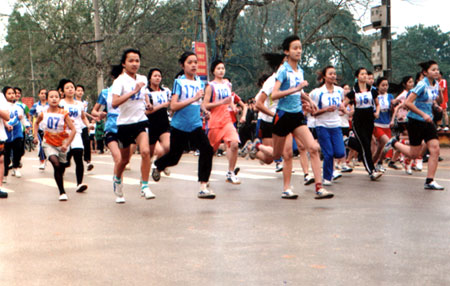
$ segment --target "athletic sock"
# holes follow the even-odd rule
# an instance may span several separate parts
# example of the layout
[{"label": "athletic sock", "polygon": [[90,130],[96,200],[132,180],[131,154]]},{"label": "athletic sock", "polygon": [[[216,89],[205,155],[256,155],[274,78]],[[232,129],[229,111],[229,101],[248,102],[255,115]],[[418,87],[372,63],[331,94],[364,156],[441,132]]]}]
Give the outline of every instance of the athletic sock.
[{"label": "athletic sock", "polygon": [[428,184],[430,184],[433,180],[433,178],[426,178],[426,179],[425,183]]},{"label": "athletic sock", "polygon": [[305,173],[304,176],[305,179],[308,175],[308,173]]},{"label": "athletic sock", "polygon": [[120,184],[121,184],[121,179],[114,175],[113,178],[114,182]]},{"label": "athletic sock", "polygon": [[315,189],[317,193],[322,187],[322,183],[315,183]]},{"label": "athletic sock", "polygon": [[148,187],[148,181],[141,181],[142,185],[141,184],[141,189]]}]

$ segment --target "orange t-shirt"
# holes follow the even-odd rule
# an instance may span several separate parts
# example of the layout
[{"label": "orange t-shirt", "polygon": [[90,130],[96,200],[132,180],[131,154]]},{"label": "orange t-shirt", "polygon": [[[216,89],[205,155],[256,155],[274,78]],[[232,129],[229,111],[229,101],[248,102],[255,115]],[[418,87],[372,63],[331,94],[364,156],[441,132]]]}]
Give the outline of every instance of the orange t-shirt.
[{"label": "orange t-shirt", "polygon": [[62,146],[63,142],[67,139],[69,135],[66,131],[66,127],[65,120],[68,115],[68,112],[61,108],[56,112],[51,112],[45,111],[43,112],[44,138],[44,142],[56,147]]}]

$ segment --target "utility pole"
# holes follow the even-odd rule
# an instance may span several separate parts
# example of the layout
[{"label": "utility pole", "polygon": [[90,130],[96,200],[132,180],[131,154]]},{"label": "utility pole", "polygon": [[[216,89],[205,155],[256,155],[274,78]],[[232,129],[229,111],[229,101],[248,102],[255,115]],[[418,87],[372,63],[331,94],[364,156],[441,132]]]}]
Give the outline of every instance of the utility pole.
[{"label": "utility pole", "polygon": [[103,80],[103,72],[102,55],[101,44],[102,40],[101,37],[100,22],[99,15],[98,0],[93,0],[94,10],[94,16],[95,38],[95,46],[96,58],[97,80],[97,95],[100,94],[103,89],[104,85]]},{"label": "utility pole", "polygon": [[391,31],[391,1],[389,0],[382,0],[382,5],[386,5],[386,26],[381,28],[381,38],[386,41],[386,68],[384,71],[384,76],[387,77],[388,81],[391,82],[392,80],[392,63],[391,46],[392,42]]},{"label": "utility pole", "polygon": [[[206,57],[207,63],[209,58],[208,51],[207,34],[206,15],[206,11],[205,0],[201,0],[202,19],[202,26],[203,42],[205,43],[206,49]],[[207,75],[207,80],[209,83],[209,67],[210,66],[206,65]]]},{"label": "utility pole", "polygon": [[372,63],[374,67],[374,73],[375,77],[382,76],[386,77],[390,81],[392,81],[392,63],[391,46],[392,42],[391,31],[391,0],[382,0],[382,5],[373,7],[371,9],[371,24],[363,27],[364,31],[367,31],[373,29],[381,29],[381,36],[379,40],[375,40],[372,45]]},{"label": "utility pole", "polygon": [[32,48],[31,33],[28,27],[29,46],[30,59],[31,69],[31,77],[32,89],[33,95],[32,93],[33,98],[36,94],[35,89],[35,85],[34,68],[33,61]]}]

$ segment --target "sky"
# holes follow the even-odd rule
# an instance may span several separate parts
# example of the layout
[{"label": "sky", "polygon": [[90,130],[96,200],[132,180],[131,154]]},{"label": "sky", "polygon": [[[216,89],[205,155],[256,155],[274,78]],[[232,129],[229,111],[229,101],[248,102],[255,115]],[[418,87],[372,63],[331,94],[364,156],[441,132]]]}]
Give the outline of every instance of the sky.
[{"label": "sky", "polygon": [[[391,0],[391,18],[392,32],[399,34],[405,32],[405,28],[419,24],[424,24],[425,26],[440,25],[441,30],[444,32],[450,32],[450,0]],[[14,4],[17,0],[1,0],[0,11],[0,15],[6,14],[7,15],[11,13]],[[7,23],[7,17],[3,16],[0,16],[0,48],[6,44],[5,40]],[[370,24],[370,11],[368,11],[362,19],[361,26]],[[371,5],[376,6],[381,4],[381,0],[374,0]],[[355,16],[359,18],[359,14]]]}]

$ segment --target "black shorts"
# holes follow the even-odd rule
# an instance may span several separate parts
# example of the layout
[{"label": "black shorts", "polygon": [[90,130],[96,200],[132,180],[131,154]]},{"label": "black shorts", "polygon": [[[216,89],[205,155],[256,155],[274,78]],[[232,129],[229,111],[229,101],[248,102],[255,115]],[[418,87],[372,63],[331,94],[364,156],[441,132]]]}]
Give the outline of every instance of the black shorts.
[{"label": "black shorts", "polygon": [[262,139],[267,138],[272,138],[273,126],[274,125],[270,122],[267,122],[263,120],[260,120],[259,131],[258,137]]},{"label": "black shorts", "polygon": [[148,132],[148,121],[146,120],[147,121],[143,121],[136,123],[124,125],[118,125],[118,129],[117,136],[119,143],[120,148],[126,148],[130,146],[132,144],[136,144],[136,138],[143,132]]},{"label": "black shorts", "polygon": [[96,140],[95,139],[95,134],[90,134],[89,136],[89,140],[92,141]]},{"label": "black shorts", "polygon": [[291,113],[280,110],[277,110],[273,120],[273,134],[278,135],[276,136],[284,137],[291,133],[298,127],[306,124],[306,118],[302,112],[295,113]]},{"label": "black shorts", "polygon": [[[149,119],[148,134],[149,132],[149,144],[152,145],[156,144],[156,143],[159,139],[161,135],[167,132],[170,132],[170,124],[167,116],[167,112],[166,111],[162,112],[161,113],[160,110],[158,112],[157,110],[158,116],[148,117]],[[153,114],[151,115],[155,115],[157,114]]]},{"label": "black shorts", "polygon": [[118,138],[117,133],[108,132],[105,134],[104,141],[105,139],[105,144],[108,145],[110,143],[116,141],[114,142],[119,142]]},{"label": "black shorts", "polygon": [[409,142],[411,146],[420,146],[423,141],[427,142],[433,139],[438,139],[437,131],[436,126],[432,123],[425,122],[410,118],[408,118],[407,129],[409,138]]}]

